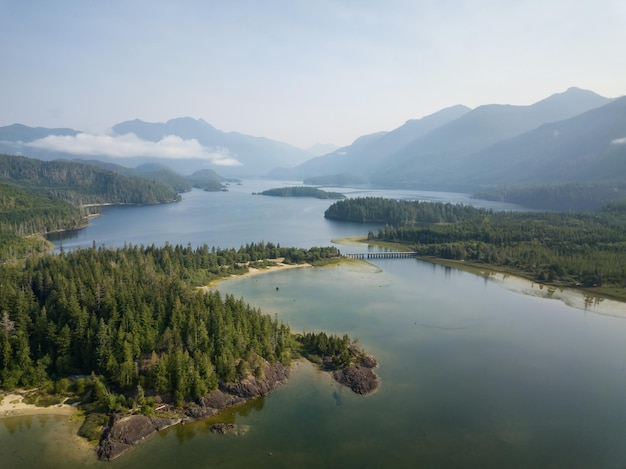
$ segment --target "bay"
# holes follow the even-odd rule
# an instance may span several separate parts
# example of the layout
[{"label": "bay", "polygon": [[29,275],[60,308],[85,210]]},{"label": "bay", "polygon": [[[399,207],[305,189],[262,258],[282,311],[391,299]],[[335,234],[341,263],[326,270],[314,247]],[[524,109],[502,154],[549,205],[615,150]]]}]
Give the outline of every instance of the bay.
[{"label": "bay", "polygon": [[[113,467],[315,467],[623,467],[626,463],[626,360],[626,309],[622,303],[577,301],[577,292],[559,292],[564,300],[547,299],[527,291],[545,291],[509,278],[484,277],[411,259],[349,264],[328,268],[302,268],[219,283],[219,291],[235,295],[288,323],[294,331],[322,330],[357,337],[361,345],[379,359],[380,390],[368,397],[356,396],[307,363],[297,364],[289,383],[267,397],[253,401],[219,418],[237,424],[236,434],[218,435],[210,433],[208,420],[165,430],[109,465]],[[344,224],[323,219],[323,212],[333,201],[263,197],[250,193],[277,186],[265,181],[245,182],[226,193],[190,192],[180,204],[149,207],[110,207],[86,229],[57,243],[57,249],[96,245],[187,243],[232,247],[261,240],[304,247],[329,244],[333,238],[363,234],[376,226]],[[10,441],[13,452],[0,455],[1,467],[36,466],[43,456],[29,449],[66,428],[67,422],[49,420],[35,432],[26,425],[0,423],[0,442]],[[348,196],[369,195],[473,203],[466,195],[354,189]],[[70,458],[65,450],[45,452],[51,467],[74,467],[84,448]],[[342,251],[359,251],[363,248],[339,246]],[[494,204],[494,209],[516,209]]]},{"label": "bay", "polygon": [[[150,245],[179,244],[197,246],[206,245],[224,248],[237,248],[251,242],[268,241],[285,246],[301,247],[324,246],[329,245],[331,239],[367,233],[368,229],[377,229],[380,225],[372,224],[365,225],[324,219],[324,211],[335,201],[310,198],[293,198],[252,195],[267,189],[297,184],[278,181],[251,181],[229,185],[229,192],[207,192],[196,190],[183,194],[181,203],[147,206],[110,206],[102,208],[102,216],[91,220],[87,228],[67,233],[60,233],[51,237],[57,250],[92,246],[121,247],[126,243]],[[438,201],[468,204],[500,210],[520,210],[519,206],[496,202],[489,202],[472,199],[466,194],[415,191],[332,188],[326,188],[330,191],[342,192],[348,197],[378,196],[399,199]]]}]

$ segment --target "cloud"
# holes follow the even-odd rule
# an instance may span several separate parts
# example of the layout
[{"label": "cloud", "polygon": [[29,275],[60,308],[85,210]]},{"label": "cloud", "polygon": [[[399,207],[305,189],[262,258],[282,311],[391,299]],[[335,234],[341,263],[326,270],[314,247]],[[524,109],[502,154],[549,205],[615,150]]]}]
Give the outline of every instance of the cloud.
[{"label": "cloud", "polygon": [[612,141],[611,143],[614,144],[626,144],[626,137],[622,137],[624,138],[619,138]]},{"label": "cloud", "polygon": [[219,166],[237,166],[242,164],[225,148],[208,148],[202,145],[195,139],[186,140],[174,135],[169,135],[157,142],[144,141],[132,133],[118,136],[106,135],[97,135],[86,133],[80,133],[75,136],[57,136],[51,135],[26,144],[33,147],[53,151],[88,156],[106,156],[118,158],[143,157],[177,159],[202,159]]}]

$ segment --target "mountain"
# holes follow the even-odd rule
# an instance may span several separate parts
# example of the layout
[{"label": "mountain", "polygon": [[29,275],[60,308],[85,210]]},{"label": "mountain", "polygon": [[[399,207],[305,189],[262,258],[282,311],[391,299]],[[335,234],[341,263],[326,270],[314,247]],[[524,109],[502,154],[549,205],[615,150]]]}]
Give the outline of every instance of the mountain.
[{"label": "mountain", "polygon": [[462,116],[471,109],[458,104],[422,118],[407,121],[404,125],[390,132],[380,132],[360,137],[347,147],[343,147],[329,154],[314,158],[295,168],[289,172],[290,176],[303,178],[326,175],[336,175],[338,179],[347,174],[360,177],[363,181],[369,179],[369,175],[387,158],[407,145],[431,131]]},{"label": "mountain", "polygon": [[321,156],[332,152],[338,149],[337,145],[331,144],[316,143],[312,146],[306,149],[311,155],[316,156]]},{"label": "mountain", "polygon": [[52,152],[49,152],[28,146],[28,144],[48,136],[67,136],[74,137],[80,133],[80,131],[67,128],[55,128],[31,127],[20,124],[15,124],[7,126],[0,127],[0,153],[4,154],[19,155],[26,155],[42,159],[56,159],[74,156]]},{"label": "mountain", "polygon": [[67,128],[58,128],[30,127],[20,124],[14,124],[0,128],[0,142],[25,143],[31,142],[35,140],[43,138],[50,135],[63,136],[76,136],[79,132],[75,130]]},{"label": "mountain", "polygon": [[236,161],[240,164],[230,166],[218,163],[214,164],[191,159],[182,159],[168,165],[174,167],[180,172],[189,172],[204,168],[214,169],[221,174],[248,177],[260,176],[275,167],[283,166],[288,167],[295,166],[309,159],[311,155],[306,151],[287,144],[261,137],[255,137],[235,132],[224,132],[215,128],[203,120],[184,117],[170,120],[164,123],[149,123],[137,119],[120,123],[112,127],[115,134],[122,135],[131,133],[144,140],[152,142],[160,142],[164,137],[174,135],[186,140],[196,140],[214,154],[219,154],[223,160]]},{"label": "mountain", "polygon": [[622,97],[603,106],[562,121],[545,124],[521,135],[497,143],[472,155],[458,169],[465,179],[473,183],[484,184],[526,184],[614,181],[626,181],[626,97]]},{"label": "mountain", "polygon": [[[105,137],[107,141],[129,134],[135,134],[141,140],[130,144],[153,143],[161,142],[165,137],[175,136],[187,141],[195,140],[205,154],[203,158],[193,155],[181,158],[147,156],[138,149],[138,155],[122,157],[107,153],[106,147],[102,147],[102,153],[98,152],[100,147],[83,150],[84,154],[52,149],[36,141],[52,136],[74,137],[85,134],[79,130],[67,129],[34,128],[18,124],[0,127],[0,153],[29,156],[48,161],[58,159],[74,160],[80,158],[116,164],[121,162],[124,166],[135,167],[147,163],[160,163],[182,174],[189,174],[197,170],[209,168],[230,176],[259,177],[275,167],[288,167],[295,166],[311,158],[311,153],[284,143],[260,137],[254,137],[235,132],[224,132],[219,130],[202,120],[185,117],[170,120],[164,123],[149,123],[137,119],[116,124],[113,128],[115,135]],[[97,141],[99,136],[92,136],[89,142]],[[123,142],[125,147],[129,146],[128,142]]]},{"label": "mountain", "polygon": [[563,93],[553,95],[532,105],[526,106],[500,105],[487,105],[481,106],[415,140],[405,147],[388,158],[378,169],[374,178],[375,182],[387,184],[400,184],[438,186],[466,183],[464,174],[459,171],[469,156],[503,140],[525,133],[547,123],[563,120],[606,104],[611,101],[590,91],[571,88]]}]

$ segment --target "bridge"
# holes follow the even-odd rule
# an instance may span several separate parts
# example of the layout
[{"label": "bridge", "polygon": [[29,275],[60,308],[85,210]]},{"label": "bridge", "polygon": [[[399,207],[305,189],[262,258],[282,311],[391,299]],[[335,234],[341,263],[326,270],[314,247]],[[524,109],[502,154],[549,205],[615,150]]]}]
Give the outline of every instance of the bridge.
[{"label": "bridge", "polygon": [[408,258],[412,258],[417,256],[417,252],[373,252],[369,253],[353,253],[345,254],[346,257],[357,259],[393,259]]}]

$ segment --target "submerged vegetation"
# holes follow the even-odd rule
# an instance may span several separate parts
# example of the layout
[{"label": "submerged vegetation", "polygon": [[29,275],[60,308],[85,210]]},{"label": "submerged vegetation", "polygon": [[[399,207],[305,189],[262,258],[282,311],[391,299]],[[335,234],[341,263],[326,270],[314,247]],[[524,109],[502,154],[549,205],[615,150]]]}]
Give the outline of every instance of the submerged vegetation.
[{"label": "submerged vegetation", "polygon": [[497,212],[460,205],[368,198],[335,202],[326,213],[326,217],[354,221],[375,221],[388,224],[376,233],[369,232],[368,240],[407,244],[420,255],[453,260],[481,263],[503,268],[540,282],[571,286],[592,287],[612,287],[622,292],[626,284],[626,203],[613,203],[596,212],[567,213],[549,212]]}]

